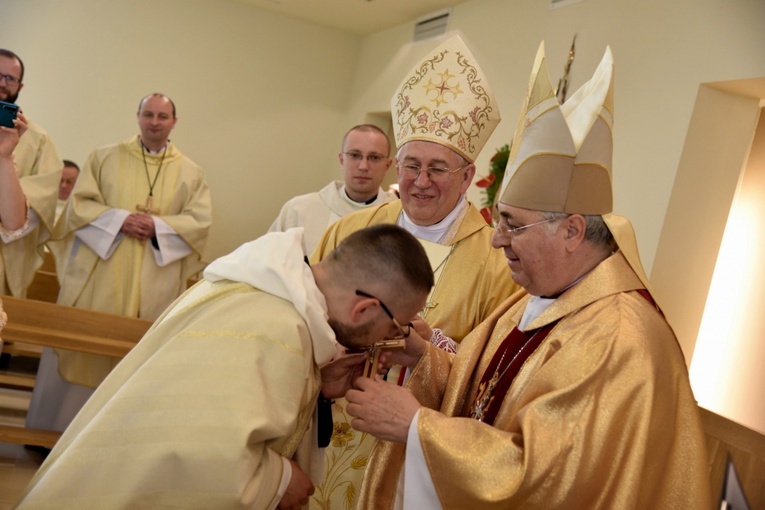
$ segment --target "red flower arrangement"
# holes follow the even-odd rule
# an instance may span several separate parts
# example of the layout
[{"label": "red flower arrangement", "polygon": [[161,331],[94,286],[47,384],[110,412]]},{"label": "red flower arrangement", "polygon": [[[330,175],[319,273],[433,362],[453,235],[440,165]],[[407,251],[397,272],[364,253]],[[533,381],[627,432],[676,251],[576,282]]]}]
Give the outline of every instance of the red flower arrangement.
[{"label": "red flower arrangement", "polygon": [[493,213],[497,191],[498,191],[503,179],[509,156],[510,148],[509,144],[504,144],[495,154],[490,160],[489,175],[479,180],[475,183],[477,187],[484,189],[485,196],[482,202],[482,207],[480,212],[489,225],[493,225]]}]

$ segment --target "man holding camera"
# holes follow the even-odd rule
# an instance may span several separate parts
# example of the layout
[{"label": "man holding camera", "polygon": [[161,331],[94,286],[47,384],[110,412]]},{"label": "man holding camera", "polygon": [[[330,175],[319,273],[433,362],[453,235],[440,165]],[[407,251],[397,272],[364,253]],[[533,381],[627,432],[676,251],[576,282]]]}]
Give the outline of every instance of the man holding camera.
[{"label": "man holding camera", "polygon": [[[0,239],[0,254],[6,272],[0,280],[0,294],[6,294],[18,297],[25,297],[27,290],[43,260],[43,245],[50,237],[53,229],[58,187],[63,163],[48,133],[32,121],[29,121],[27,130],[21,137],[13,153],[22,187],[29,203],[29,228],[19,237]],[[12,51],[0,48],[0,102],[15,103],[24,84],[24,65],[21,59]]]}]

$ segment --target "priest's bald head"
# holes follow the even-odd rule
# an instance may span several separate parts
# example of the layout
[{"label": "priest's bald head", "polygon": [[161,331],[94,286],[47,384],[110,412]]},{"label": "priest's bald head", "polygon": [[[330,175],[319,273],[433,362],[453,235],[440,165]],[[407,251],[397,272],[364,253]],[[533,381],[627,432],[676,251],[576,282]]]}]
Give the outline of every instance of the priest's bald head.
[{"label": "priest's bald head", "polygon": [[432,269],[424,249],[416,238],[398,226],[386,224],[365,228],[350,235],[320,263],[312,267],[317,285],[326,299],[330,324],[337,335],[338,341],[346,347],[354,348],[366,346],[373,342],[385,339],[406,337],[409,333],[409,324],[424,306],[428,294],[434,282]]},{"label": "priest's bald head", "polygon": [[154,93],[144,97],[140,102],[137,117],[139,126],[141,133],[141,142],[146,148],[156,152],[164,148],[167,144],[170,134],[177,122],[175,103],[168,97],[163,94],[158,93]]}]

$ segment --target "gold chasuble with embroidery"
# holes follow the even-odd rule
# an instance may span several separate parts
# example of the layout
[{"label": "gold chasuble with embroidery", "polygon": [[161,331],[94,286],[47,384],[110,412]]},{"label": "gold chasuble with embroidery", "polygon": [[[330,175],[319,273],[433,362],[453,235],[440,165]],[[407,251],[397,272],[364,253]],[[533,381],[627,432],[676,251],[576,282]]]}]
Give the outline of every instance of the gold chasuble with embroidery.
[{"label": "gold chasuble with embroidery", "polygon": [[50,239],[54,226],[55,211],[63,162],[46,131],[36,124],[30,121],[28,130],[22,135],[13,153],[21,185],[30,207],[39,217],[39,225],[25,236],[7,243],[0,242],[0,294],[8,294],[18,297],[25,297],[27,289],[33,280],[37,269],[43,264],[44,244]]},{"label": "gold chasuble with embroidery", "polygon": [[[620,252],[615,253],[568,290],[528,326],[528,332],[556,323],[520,369],[505,394],[494,393],[500,403],[492,426],[470,417],[482,381],[505,338],[518,326],[529,298],[516,293],[461,343],[457,358],[430,345],[406,384],[423,404],[417,424],[420,442],[440,503],[444,509],[584,509],[711,508],[704,434],[679,345],[661,313],[638,292],[645,287]],[[373,455],[357,508],[392,510],[404,452],[397,449],[393,455]]]},{"label": "gold chasuble with embroidery", "polygon": [[[474,207],[468,203],[465,214],[455,224],[456,232],[444,247],[423,240],[434,270],[435,284],[422,315],[423,319],[431,326],[442,329],[446,335],[458,342],[485,319],[499,305],[519,288],[512,278],[502,251],[491,248],[492,229]],[[312,509],[344,508],[357,497],[369,455],[375,442],[375,437],[352,430],[350,423],[351,419],[345,410],[346,399],[336,399],[332,407],[334,427],[333,435],[325,457],[325,480],[317,489],[310,503]],[[396,224],[402,211],[401,200],[396,200],[387,204],[357,212],[342,218],[328,230],[311,258],[313,263],[321,260],[346,237],[357,230],[376,224]],[[386,448],[404,448],[394,443],[379,442]]]},{"label": "gold chasuble with embroidery", "polygon": [[[211,220],[211,201],[203,170],[178,150],[173,144],[168,144],[164,155],[144,154],[137,135],[125,142],[95,150],[84,166],[65,210],[57,223],[54,238],[62,240],[114,208],[136,213],[138,205],[145,206],[150,189],[150,180],[157,179],[153,189],[153,208],[160,211],[154,215],[167,223],[192,250],[187,256],[161,266],[156,262],[151,243],[123,236],[110,256],[105,261],[84,243],[75,240],[62,280],[58,304],[154,320],[186,289],[187,279],[202,269],[200,258],[206,243]],[[59,351],[61,375],[70,382],[95,387],[115,364],[114,359]]]}]

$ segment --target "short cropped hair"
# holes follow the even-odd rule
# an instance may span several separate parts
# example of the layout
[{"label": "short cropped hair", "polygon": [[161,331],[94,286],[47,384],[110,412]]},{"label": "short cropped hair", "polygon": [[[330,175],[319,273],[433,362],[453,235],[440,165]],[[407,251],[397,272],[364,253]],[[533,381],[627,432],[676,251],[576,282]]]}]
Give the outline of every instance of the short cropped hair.
[{"label": "short cropped hair", "polygon": [[347,141],[348,136],[353,132],[357,131],[362,132],[368,132],[377,133],[381,135],[385,138],[388,149],[386,155],[387,157],[390,153],[391,146],[389,138],[383,130],[376,126],[372,124],[362,124],[353,127],[347,131],[342,140],[341,150],[345,150],[345,145]]},{"label": "short cropped hair", "polygon": [[411,292],[427,294],[434,284],[433,272],[428,257],[421,243],[411,234],[402,228],[392,224],[381,224],[358,230],[343,240],[328,256],[326,260],[338,270],[332,275],[343,284],[357,286],[380,282],[399,293]]},{"label": "short cropped hair", "polygon": [[23,82],[25,67],[23,62],[18,55],[8,49],[4,49],[0,48],[0,55],[5,57],[15,59],[19,62],[21,70],[21,74],[19,78],[19,83]]},{"label": "short cropped hair", "polygon": [[140,113],[143,103],[148,99],[152,97],[161,97],[167,99],[171,104],[172,108],[173,118],[176,118],[176,107],[174,103],[171,98],[170,98],[164,94],[160,93],[153,93],[144,97],[140,100],[139,105],[137,112]]}]

